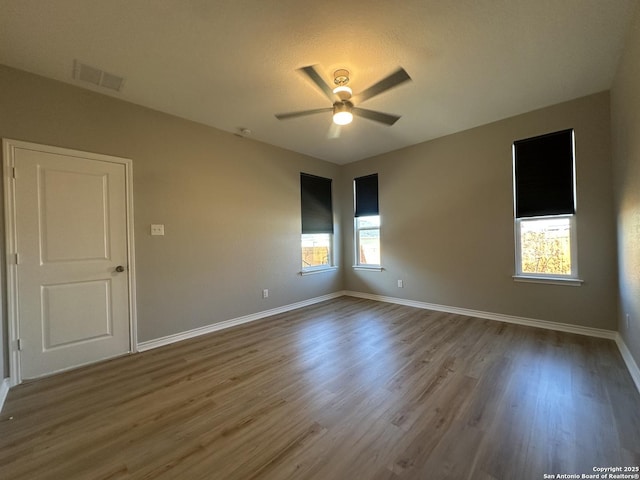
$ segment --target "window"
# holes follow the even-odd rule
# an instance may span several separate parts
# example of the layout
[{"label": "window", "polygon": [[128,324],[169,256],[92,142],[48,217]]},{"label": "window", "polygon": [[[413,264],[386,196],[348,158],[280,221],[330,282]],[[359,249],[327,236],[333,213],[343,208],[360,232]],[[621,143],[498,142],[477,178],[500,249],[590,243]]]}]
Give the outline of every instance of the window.
[{"label": "window", "polygon": [[303,271],[318,270],[326,269],[333,266],[333,233],[332,188],[332,180],[307,174],[301,172],[300,177],[301,201],[301,221],[302,225],[301,244],[301,265]]},{"label": "window", "polygon": [[380,265],[380,218],[377,214],[376,216],[356,217],[356,237],[358,258],[356,263],[359,265]]},{"label": "window", "polygon": [[370,267],[378,267],[381,265],[380,248],[380,221],[378,201],[378,174],[374,174],[354,179],[355,227],[355,266]]},{"label": "window", "polygon": [[332,234],[302,234],[301,244],[302,248],[302,270],[318,267],[330,267],[332,264],[331,248],[332,240]]},{"label": "window", "polygon": [[518,219],[517,224],[520,242],[520,269],[519,274],[526,275],[561,275],[572,276],[574,261],[571,254],[576,250],[571,248],[571,239],[575,237],[573,233],[573,216],[554,216],[535,219]]},{"label": "window", "polygon": [[575,182],[574,137],[573,129],[562,131],[514,142],[513,149],[516,255],[516,277],[547,279],[577,279],[577,266],[575,220]]}]

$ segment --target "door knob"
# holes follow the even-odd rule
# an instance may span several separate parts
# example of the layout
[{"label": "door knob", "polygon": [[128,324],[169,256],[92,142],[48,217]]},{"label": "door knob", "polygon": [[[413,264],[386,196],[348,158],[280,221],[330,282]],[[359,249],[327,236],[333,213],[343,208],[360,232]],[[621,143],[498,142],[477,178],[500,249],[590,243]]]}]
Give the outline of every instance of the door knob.
[{"label": "door knob", "polygon": [[120,273],[125,271],[125,269],[122,265],[118,265],[115,269],[115,271]]}]

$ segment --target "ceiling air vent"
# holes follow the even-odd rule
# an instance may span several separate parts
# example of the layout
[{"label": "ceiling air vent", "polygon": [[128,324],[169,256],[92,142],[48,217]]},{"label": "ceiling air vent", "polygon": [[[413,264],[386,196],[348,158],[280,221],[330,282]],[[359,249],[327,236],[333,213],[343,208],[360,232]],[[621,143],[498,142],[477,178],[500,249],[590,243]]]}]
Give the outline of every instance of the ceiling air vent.
[{"label": "ceiling air vent", "polygon": [[120,92],[124,84],[124,78],[118,76],[104,71],[95,67],[86,64],[74,59],[73,78],[75,79],[118,92]]}]

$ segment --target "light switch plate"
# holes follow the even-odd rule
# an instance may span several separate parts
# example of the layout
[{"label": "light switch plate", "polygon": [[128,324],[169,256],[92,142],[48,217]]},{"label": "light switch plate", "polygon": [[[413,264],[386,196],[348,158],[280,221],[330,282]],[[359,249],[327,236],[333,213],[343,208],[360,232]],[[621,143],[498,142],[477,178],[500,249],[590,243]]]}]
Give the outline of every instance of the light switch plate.
[{"label": "light switch plate", "polygon": [[151,235],[153,236],[158,235],[162,236],[165,234],[164,229],[164,224],[152,224],[151,227]]}]

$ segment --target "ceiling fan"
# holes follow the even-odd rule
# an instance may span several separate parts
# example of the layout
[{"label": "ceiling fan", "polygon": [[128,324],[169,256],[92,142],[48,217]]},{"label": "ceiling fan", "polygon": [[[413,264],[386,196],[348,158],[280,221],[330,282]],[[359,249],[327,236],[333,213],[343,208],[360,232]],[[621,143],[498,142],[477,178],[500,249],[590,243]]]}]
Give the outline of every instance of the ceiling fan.
[{"label": "ceiling fan", "polygon": [[280,120],[284,120],[318,113],[333,112],[333,122],[337,125],[345,125],[351,123],[354,114],[390,126],[400,119],[400,116],[380,112],[361,108],[354,106],[354,102],[361,103],[411,79],[407,72],[401,68],[358,94],[354,96],[349,84],[349,72],[344,69],[334,71],[334,80],[335,88],[331,89],[312,65],[298,69],[310,79],[327,97],[333,103],[332,107],[277,114],[274,116]]}]

